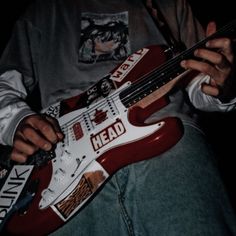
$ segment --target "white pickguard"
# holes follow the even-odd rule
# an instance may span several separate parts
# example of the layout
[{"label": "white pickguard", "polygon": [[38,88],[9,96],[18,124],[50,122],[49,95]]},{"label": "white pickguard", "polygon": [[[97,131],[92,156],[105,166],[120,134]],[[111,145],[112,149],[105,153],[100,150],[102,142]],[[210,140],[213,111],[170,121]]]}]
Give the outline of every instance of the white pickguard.
[{"label": "white pickguard", "polygon": [[[152,125],[141,127],[130,124],[128,118],[128,110],[121,102],[118,95],[123,88],[128,86],[128,82],[112,94],[96,103],[91,105],[87,108],[79,109],[63,116],[59,120],[60,125],[65,135],[64,142],[57,145],[56,152],[56,158],[52,160],[53,174],[50,182],[48,188],[42,192],[42,198],[39,204],[40,209],[44,209],[60,200],[65,194],[65,192],[70,192],[73,187],[75,182],[78,182],[86,168],[101,155],[112,148],[136,141],[150,135],[160,129],[164,125],[163,121]],[[103,111],[106,116],[106,119],[99,123],[94,121],[94,114],[98,111]],[[74,126],[79,126],[79,135],[74,130]]]}]

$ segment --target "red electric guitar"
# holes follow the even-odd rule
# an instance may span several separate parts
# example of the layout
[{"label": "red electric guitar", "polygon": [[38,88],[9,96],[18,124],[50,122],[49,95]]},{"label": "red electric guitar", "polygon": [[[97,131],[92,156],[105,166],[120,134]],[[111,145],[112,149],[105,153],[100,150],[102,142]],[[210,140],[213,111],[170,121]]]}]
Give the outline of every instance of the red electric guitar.
[{"label": "red electric guitar", "polygon": [[204,47],[205,43],[211,38],[233,33],[235,22],[232,22],[213,35],[200,42],[193,47],[168,60],[164,49],[159,46],[151,46],[141,49],[130,56],[118,67],[81,95],[68,99],[53,105],[46,109],[45,113],[57,118],[65,137],[63,142],[58,143],[52,151],[48,152],[40,151],[33,156],[27,165],[15,165],[9,175],[0,192],[0,221],[4,227],[4,232],[10,235],[46,235],[54,231],[64,224],[80,210],[105,182],[107,178],[123,167],[132,163],[151,158],[164,152],[177,143],[182,136],[183,130],[181,121],[175,117],[167,117],[151,124],[145,124],[145,119],[169,103],[166,95],[187,72],[180,65],[181,60],[194,57],[192,52],[199,47]]}]

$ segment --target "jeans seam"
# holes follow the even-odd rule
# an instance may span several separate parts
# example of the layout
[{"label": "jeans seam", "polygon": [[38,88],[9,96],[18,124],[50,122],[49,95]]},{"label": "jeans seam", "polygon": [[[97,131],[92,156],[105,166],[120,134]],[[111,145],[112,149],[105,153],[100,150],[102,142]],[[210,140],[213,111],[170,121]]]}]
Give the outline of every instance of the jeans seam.
[{"label": "jeans seam", "polygon": [[121,210],[122,217],[124,220],[125,225],[127,226],[128,234],[128,235],[132,236],[136,236],[135,235],[133,228],[132,221],[129,216],[126,209],[123,201],[124,197],[120,194],[119,193],[118,197]]},{"label": "jeans seam", "polygon": [[124,203],[124,196],[122,195],[123,191],[122,191],[119,183],[118,178],[119,177],[115,176],[116,182],[118,189],[119,193],[118,194],[118,201],[120,206],[121,214],[122,217],[126,226],[128,233],[129,236],[135,236],[134,230],[133,228],[132,221],[129,216]]}]

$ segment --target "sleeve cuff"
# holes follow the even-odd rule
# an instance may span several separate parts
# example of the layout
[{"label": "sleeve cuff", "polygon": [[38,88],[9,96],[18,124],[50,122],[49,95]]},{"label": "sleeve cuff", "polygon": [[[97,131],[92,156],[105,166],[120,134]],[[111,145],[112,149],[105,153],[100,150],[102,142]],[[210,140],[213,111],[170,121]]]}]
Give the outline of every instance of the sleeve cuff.
[{"label": "sleeve cuff", "polygon": [[14,115],[12,119],[8,118],[8,123],[5,127],[1,127],[2,129],[2,133],[0,137],[1,140],[0,140],[3,145],[8,145],[12,146],[13,144],[14,135],[17,127],[22,120],[23,119],[27,116],[34,114],[36,113],[30,109],[26,104],[24,107],[17,111]]},{"label": "sleeve cuff", "polygon": [[217,98],[206,94],[202,92],[201,87],[202,83],[209,83],[210,77],[201,73],[195,77],[188,85],[186,88],[186,90],[188,93],[190,100],[194,106],[198,109],[203,111],[222,112],[227,112],[236,109],[236,98],[234,98],[228,102],[227,103],[223,103]]}]

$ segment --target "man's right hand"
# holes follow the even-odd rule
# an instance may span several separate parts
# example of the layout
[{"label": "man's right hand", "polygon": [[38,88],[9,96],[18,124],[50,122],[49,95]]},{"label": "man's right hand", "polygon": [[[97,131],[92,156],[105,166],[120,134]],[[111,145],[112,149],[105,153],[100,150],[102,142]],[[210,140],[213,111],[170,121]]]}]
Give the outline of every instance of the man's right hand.
[{"label": "man's right hand", "polygon": [[26,162],[27,158],[33,154],[40,149],[47,151],[51,149],[54,144],[62,140],[65,137],[61,131],[57,120],[51,117],[44,115],[35,115],[31,115],[26,117],[21,121],[16,130],[13,142],[13,149],[11,155],[11,160],[21,163]]}]

